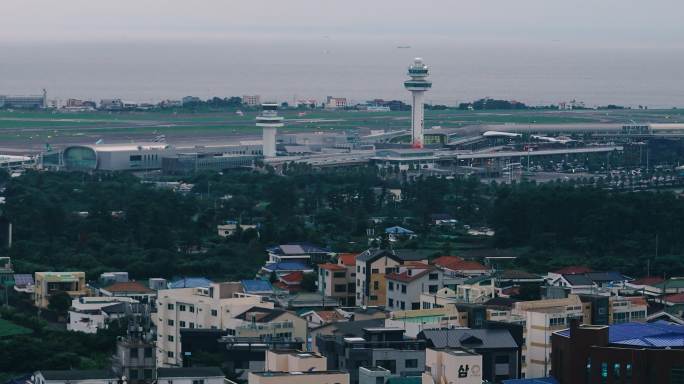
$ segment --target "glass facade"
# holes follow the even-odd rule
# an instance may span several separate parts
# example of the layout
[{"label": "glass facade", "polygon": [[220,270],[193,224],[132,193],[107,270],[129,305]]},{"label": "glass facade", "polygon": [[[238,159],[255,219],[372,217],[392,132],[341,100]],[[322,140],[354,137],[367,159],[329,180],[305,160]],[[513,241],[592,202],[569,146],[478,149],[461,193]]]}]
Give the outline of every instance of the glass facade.
[{"label": "glass facade", "polygon": [[65,168],[69,170],[93,170],[97,168],[97,156],[95,152],[92,148],[84,147],[68,147],[63,153],[63,160]]}]

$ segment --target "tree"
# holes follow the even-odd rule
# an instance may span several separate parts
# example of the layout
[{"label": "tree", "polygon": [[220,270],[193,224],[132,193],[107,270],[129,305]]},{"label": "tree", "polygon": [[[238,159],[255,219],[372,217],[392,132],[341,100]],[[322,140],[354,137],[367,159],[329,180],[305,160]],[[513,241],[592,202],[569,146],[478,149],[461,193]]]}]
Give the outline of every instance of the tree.
[{"label": "tree", "polygon": [[50,296],[48,305],[48,309],[53,311],[60,315],[65,315],[71,306],[72,299],[65,291],[59,291],[54,293]]},{"label": "tree", "polygon": [[317,275],[314,273],[304,273],[301,285],[304,290],[311,292],[316,292],[317,290]]}]

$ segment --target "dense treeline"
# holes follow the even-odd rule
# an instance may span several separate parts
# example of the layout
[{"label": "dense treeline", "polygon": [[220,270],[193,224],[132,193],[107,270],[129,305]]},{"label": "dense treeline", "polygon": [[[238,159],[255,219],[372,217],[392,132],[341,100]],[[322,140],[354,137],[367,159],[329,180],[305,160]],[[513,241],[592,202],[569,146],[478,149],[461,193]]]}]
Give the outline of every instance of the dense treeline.
[{"label": "dense treeline", "polygon": [[[84,270],[91,278],[109,270],[127,270],[136,278],[201,275],[218,279],[235,279],[253,276],[265,260],[264,247],[285,242],[310,241],[340,251],[359,251],[367,247],[367,230],[372,227],[377,235],[386,227],[397,224],[407,227],[422,235],[406,246],[458,252],[458,236],[430,227],[430,214],[445,213],[471,226],[490,225],[496,230],[493,241],[483,240],[483,245],[512,249],[521,256],[518,266],[541,272],[562,265],[581,263],[604,269],[616,269],[635,275],[645,275],[646,262],[650,259],[653,273],[684,274],[684,202],[670,193],[619,193],[561,183],[538,185],[526,183],[512,186],[485,185],[475,179],[453,180],[426,178],[407,184],[381,178],[373,167],[321,172],[315,172],[305,166],[288,166],[280,176],[270,172],[240,172],[198,174],[185,181],[194,184],[192,192],[184,194],[146,183],[129,174],[97,174],[30,172],[19,178],[5,179],[6,203],[3,207],[3,218],[14,223],[14,247],[0,251],[11,255],[19,273],[42,270]],[[215,226],[227,220],[237,220],[244,224],[259,224],[259,230],[245,230],[228,239],[218,237]],[[371,224],[374,217],[385,218],[382,224]],[[6,242],[6,230],[0,230],[0,241]],[[401,189],[400,198],[389,192]]]},{"label": "dense treeline", "polygon": [[575,263],[587,264],[596,268],[618,270],[641,277],[647,273],[647,264],[650,259],[652,274],[684,274],[684,201],[667,192],[617,193],[594,188],[578,188],[555,184],[541,185],[523,184],[515,187],[499,187],[491,213],[491,224],[496,232],[496,241],[501,247],[524,246],[532,249],[522,261],[539,270]]}]

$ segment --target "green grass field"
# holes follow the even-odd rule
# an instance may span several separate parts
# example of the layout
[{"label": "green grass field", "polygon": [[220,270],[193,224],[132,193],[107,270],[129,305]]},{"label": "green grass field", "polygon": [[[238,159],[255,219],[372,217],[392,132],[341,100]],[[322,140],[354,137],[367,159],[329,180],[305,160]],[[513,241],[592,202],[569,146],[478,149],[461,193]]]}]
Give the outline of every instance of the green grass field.
[{"label": "green grass field", "polygon": [[0,318],[0,338],[10,337],[18,335],[29,334],[33,332],[29,329],[8,321]]},{"label": "green grass field", "polygon": [[[165,134],[170,139],[177,136],[256,135],[261,131],[254,125],[257,111],[246,111],[242,117],[233,111],[211,112],[168,111],[124,112],[92,112],[78,113],[47,111],[14,111],[0,110],[0,141],[11,145],[44,143],[48,142],[77,141],[79,136],[85,136],[84,142],[90,142],[92,138],[116,136],[120,139],[151,138],[159,134]],[[450,110],[436,111],[428,110],[426,114],[426,127],[456,128],[469,125],[484,124],[586,123],[593,122],[621,123],[638,122],[684,122],[684,110],[666,110],[552,111],[540,110],[472,111]],[[284,110],[280,112],[286,119],[286,126],[280,131],[289,132],[367,129],[406,129],[410,127],[410,111],[396,112],[333,111],[316,110],[310,111]]]}]

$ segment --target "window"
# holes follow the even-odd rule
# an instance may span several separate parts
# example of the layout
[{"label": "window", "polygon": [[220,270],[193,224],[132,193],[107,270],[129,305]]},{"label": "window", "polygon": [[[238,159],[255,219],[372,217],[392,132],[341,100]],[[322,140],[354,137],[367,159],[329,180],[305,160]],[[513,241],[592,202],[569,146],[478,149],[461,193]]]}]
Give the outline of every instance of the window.
[{"label": "window", "polygon": [[184,321],[180,321],[179,325],[181,328],[185,328],[186,326],[186,322]]},{"label": "window", "polygon": [[429,285],[428,289],[429,293],[433,293],[433,294],[437,292],[439,287],[438,285]]},{"label": "window", "polygon": [[211,311],[211,316],[212,316],[216,317],[217,315],[217,310],[213,309]]},{"label": "window", "polygon": [[374,281],[373,285],[373,289],[375,290],[379,290],[379,281]]},{"label": "window", "polygon": [[357,266],[356,270],[357,268],[357,273],[360,273],[360,266]]},{"label": "window", "polygon": [[202,379],[196,379],[198,380],[194,380],[193,379],[192,384],[204,384],[205,381]]},{"label": "window", "polygon": [[182,312],[186,311],[186,305],[182,304],[179,304],[179,311],[184,311]]},{"label": "window", "polygon": [[129,160],[129,161],[133,162],[134,161],[140,161],[142,160],[142,156],[140,155],[130,155]]},{"label": "window", "polygon": [[378,300],[378,297],[375,295],[371,295],[370,298],[371,302],[372,301]]},{"label": "window", "polygon": [[344,278],[346,276],[346,272],[334,272],[333,275],[334,278]]},{"label": "window", "polygon": [[170,310],[174,310],[174,304],[170,303],[168,304],[167,305],[167,309]]},{"label": "window", "polygon": [[346,284],[336,284],[334,287],[334,291],[337,292],[346,292]]},{"label": "window", "polygon": [[430,273],[429,276],[429,280],[438,280],[439,276],[438,273]]},{"label": "window", "polygon": [[632,365],[630,364],[626,364],[625,369],[625,376],[628,383],[631,383],[632,381]]},{"label": "window", "polygon": [[405,362],[405,368],[417,368],[418,366],[418,360],[416,359],[406,359]]},{"label": "window", "polygon": [[360,286],[360,279],[358,279],[356,280],[357,286]]},{"label": "window", "polygon": [[168,335],[167,338],[168,341],[170,342],[174,342],[174,336],[172,335]]},{"label": "window", "polygon": [[405,294],[407,291],[406,285],[402,284],[401,287],[401,292]]},{"label": "window", "polygon": [[405,310],[405,302],[401,301],[400,304],[400,308],[401,310]]},{"label": "window", "polygon": [[389,298],[388,301],[388,307],[393,308],[394,306],[394,300],[391,298]]},{"label": "window", "polygon": [[561,317],[563,318],[553,318],[549,319],[549,326],[553,327],[563,325],[565,324],[565,318]]},{"label": "window", "polygon": [[391,281],[389,281],[388,284],[388,289],[389,291],[393,291],[394,289],[394,283]]},{"label": "window", "polygon": [[144,369],[144,379],[149,380],[150,378],[151,380],[153,375],[152,373],[152,369]]},{"label": "window", "polygon": [[144,351],[144,356],[145,358],[149,358],[153,357],[152,354],[152,348],[145,348]]},{"label": "window", "polygon": [[130,354],[131,358],[138,358],[139,354],[138,348],[133,348],[130,350]]},{"label": "window", "polygon": [[379,273],[379,269],[375,268],[374,267],[371,271],[371,274],[377,274]]},{"label": "window", "polygon": [[194,306],[190,305],[189,308],[189,312],[194,313],[195,311],[195,310]]},{"label": "window", "polygon": [[192,329],[196,328],[195,327],[195,324],[192,322],[189,323],[189,328]]},{"label": "window", "polygon": [[628,321],[628,314],[630,313],[624,312],[620,313],[614,313],[613,316],[613,322],[614,324],[623,323]]},{"label": "window", "polygon": [[411,309],[414,310],[419,310],[420,308],[420,304],[419,302],[415,302],[411,304]]},{"label": "window", "polygon": [[168,319],[167,322],[168,326],[174,326],[174,320],[170,319]]},{"label": "window", "polygon": [[139,379],[138,369],[130,369],[129,372],[130,379],[135,380]]},{"label": "window", "polygon": [[384,384],[384,377],[376,377],[376,384]]},{"label": "window", "polygon": [[173,358],[174,356],[174,352],[170,351],[167,352],[167,357],[169,358]]}]

